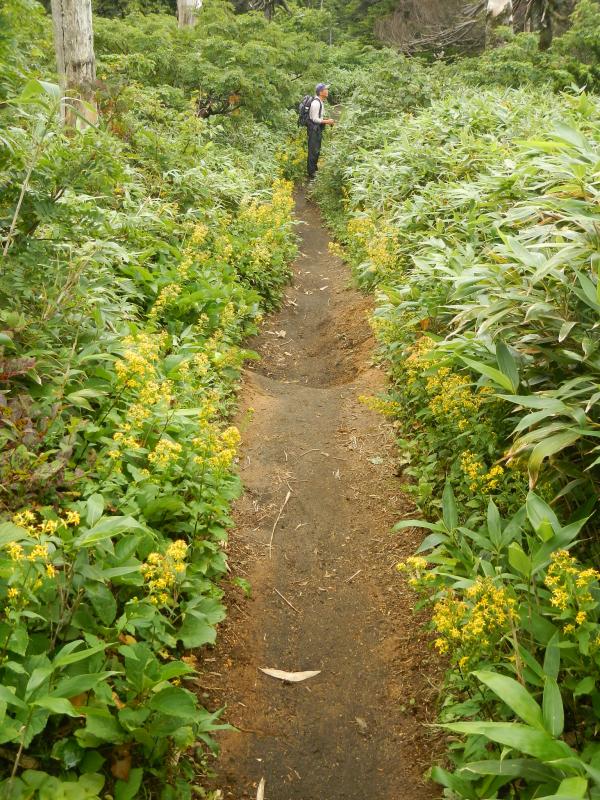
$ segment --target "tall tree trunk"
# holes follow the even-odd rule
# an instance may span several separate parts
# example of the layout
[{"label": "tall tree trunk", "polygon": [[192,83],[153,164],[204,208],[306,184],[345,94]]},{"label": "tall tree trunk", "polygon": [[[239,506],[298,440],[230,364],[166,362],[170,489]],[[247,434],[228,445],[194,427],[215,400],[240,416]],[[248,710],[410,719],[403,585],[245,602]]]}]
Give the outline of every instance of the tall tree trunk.
[{"label": "tall tree trunk", "polygon": [[548,49],[552,43],[553,35],[553,15],[556,11],[554,2],[550,2],[550,0],[530,0],[527,9],[527,24],[529,29],[535,31],[539,31],[539,49],[544,50]]},{"label": "tall tree trunk", "polygon": [[196,24],[196,13],[199,11],[203,4],[203,0],[177,0],[178,18],[178,22],[179,28],[192,27]]},{"label": "tall tree trunk", "polygon": [[496,29],[501,26],[507,26],[512,27],[513,19],[513,7],[512,0],[487,0],[486,5],[486,47],[492,47],[498,45],[498,39],[496,33]]},{"label": "tall tree trunk", "polygon": [[62,112],[65,123],[73,127],[79,117],[93,124],[97,122],[97,108],[94,85],[96,79],[91,0],[51,0],[51,6],[55,38],[55,46],[60,84],[64,94],[70,96],[62,103]]}]

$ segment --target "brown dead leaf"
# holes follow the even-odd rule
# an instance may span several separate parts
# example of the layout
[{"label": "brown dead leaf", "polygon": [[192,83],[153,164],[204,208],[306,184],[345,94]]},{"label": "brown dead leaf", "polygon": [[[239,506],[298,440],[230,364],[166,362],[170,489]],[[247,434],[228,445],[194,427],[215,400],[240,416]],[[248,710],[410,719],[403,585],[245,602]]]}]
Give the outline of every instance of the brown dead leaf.
[{"label": "brown dead leaf", "polygon": [[86,705],[88,697],[88,692],[83,692],[73,697],[69,698],[70,703],[75,707],[80,707]]},{"label": "brown dead leaf", "polygon": [[114,747],[112,754],[111,773],[117,779],[128,781],[132,765],[132,756],[128,745]]}]

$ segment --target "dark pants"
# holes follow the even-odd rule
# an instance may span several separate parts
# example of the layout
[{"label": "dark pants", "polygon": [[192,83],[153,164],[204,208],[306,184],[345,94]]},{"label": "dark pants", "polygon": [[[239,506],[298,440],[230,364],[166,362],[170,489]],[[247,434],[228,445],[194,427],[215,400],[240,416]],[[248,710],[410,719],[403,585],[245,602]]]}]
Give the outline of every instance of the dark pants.
[{"label": "dark pants", "polygon": [[313,178],[317,170],[317,165],[319,157],[321,146],[323,131],[323,125],[317,125],[309,121],[307,126],[308,138],[308,152],[307,169],[309,178]]}]

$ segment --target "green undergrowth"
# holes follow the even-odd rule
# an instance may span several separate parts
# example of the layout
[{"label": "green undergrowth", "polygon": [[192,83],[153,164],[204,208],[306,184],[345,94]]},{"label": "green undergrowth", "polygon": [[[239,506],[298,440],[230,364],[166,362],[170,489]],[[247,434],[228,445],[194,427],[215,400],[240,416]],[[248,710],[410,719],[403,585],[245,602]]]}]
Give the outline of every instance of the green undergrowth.
[{"label": "green undergrowth", "polygon": [[361,75],[326,155],[315,192],[360,285],[377,296],[373,325],[391,379],[388,395],[364,400],[394,420],[405,487],[426,519],[400,521],[396,530],[417,526],[430,530],[416,555],[400,566],[431,615],[430,625],[446,676],[440,696],[439,720],[448,733],[447,762],[431,772],[449,798],[600,798],[600,751],[596,739],[600,706],[600,574],[595,568],[598,552],[596,500],[600,481],[598,392],[599,370],[598,200],[600,189],[600,103],[594,95],[576,91],[560,94],[546,80],[509,89],[501,85],[469,86],[477,62],[468,62],[464,81],[459,67],[428,69],[407,61],[402,79],[409,92],[395,92],[396,57],[390,63],[388,92],[384,70],[374,92]]},{"label": "green undergrowth", "polygon": [[[194,690],[195,676],[225,614],[221,584],[227,573],[225,548],[231,502],[242,489],[234,468],[240,432],[228,422],[242,365],[254,356],[243,343],[280,299],[296,249],[289,164],[279,164],[281,139],[294,131],[283,101],[292,74],[303,65],[300,46],[285,64],[268,40],[293,36],[255,16],[238,22],[225,4],[215,3],[195,32],[177,32],[176,20],[162,16],[97,21],[101,113],[98,127],[66,132],[58,122],[59,93],[54,82],[49,21],[36,4],[18,1],[3,12],[14,33],[0,40],[2,98],[0,140],[0,224],[4,254],[0,259],[0,630],[0,796],[8,798],[184,798],[204,795],[200,780],[216,747],[212,734],[222,726],[218,712],[203,709]],[[263,77],[267,86],[244,97],[239,71],[261,51],[252,85]],[[229,35],[235,40],[240,64],[228,78],[220,64]],[[281,87],[273,115],[264,113],[270,79]],[[224,113],[197,116],[207,102],[225,103]]]}]

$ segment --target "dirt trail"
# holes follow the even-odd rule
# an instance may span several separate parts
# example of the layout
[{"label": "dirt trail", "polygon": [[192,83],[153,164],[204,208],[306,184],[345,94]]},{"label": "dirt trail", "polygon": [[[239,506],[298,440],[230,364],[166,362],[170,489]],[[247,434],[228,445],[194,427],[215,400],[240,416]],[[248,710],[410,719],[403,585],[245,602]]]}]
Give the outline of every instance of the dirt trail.
[{"label": "dirt trail", "polygon": [[[409,506],[394,475],[394,454],[390,424],[358,402],[358,395],[377,393],[385,383],[383,373],[372,365],[373,344],[367,322],[369,302],[349,286],[349,273],[340,260],[328,254],[328,237],[316,209],[300,195],[297,203],[301,251],[283,309],[269,320],[253,344],[263,358],[246,376],[239,418],[251,406],[255,412],[244,434],[240,471],[247,492],[237,505],[230,549],[232,571],[249,579],[253,588],[250,602],[234,592],[230,598],[230,613],[213,660],[206,663],[202,681],[212,706],[227,704],[226,718],[241,730],[223,735],[216,783],[230,799],[255,798],[257,782],[265,776],[267,800],[420,800],[439,796],[421,777],[430,762],[433,742],[426,727],[435,694],[433,656],[410,611],[414,599],[395,570],[396,561],[414,551],[415,540],[388,531]],[[288,670],[322,670],[320,675],[301,684],[284,684],[258,671],[265,666]],[[274,523],[289,491],[290,496],[273,533]],[[273,532],[272,556],[267,545]]]}]

